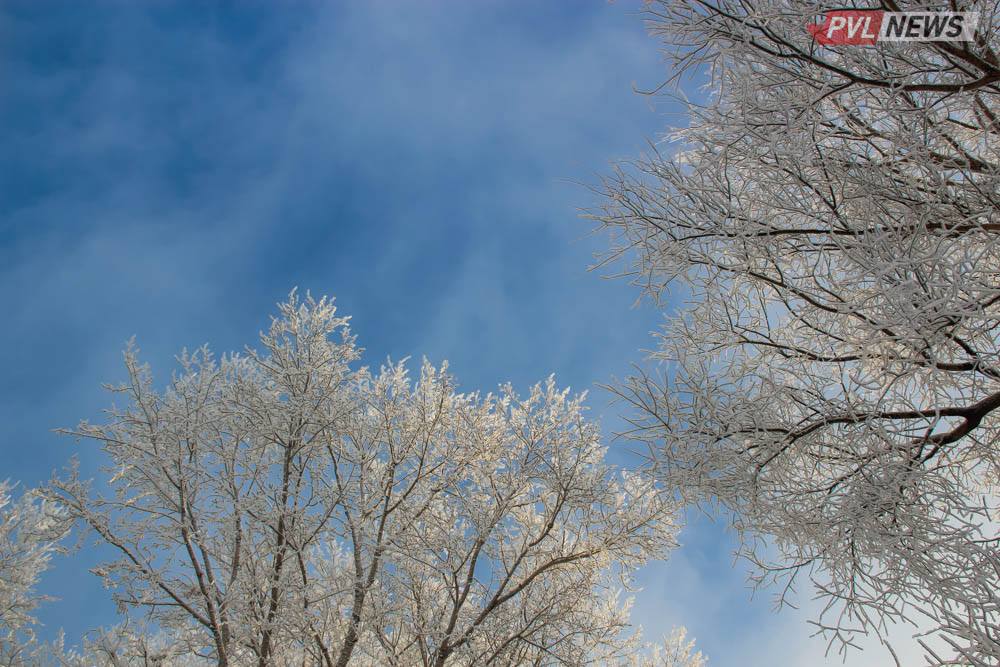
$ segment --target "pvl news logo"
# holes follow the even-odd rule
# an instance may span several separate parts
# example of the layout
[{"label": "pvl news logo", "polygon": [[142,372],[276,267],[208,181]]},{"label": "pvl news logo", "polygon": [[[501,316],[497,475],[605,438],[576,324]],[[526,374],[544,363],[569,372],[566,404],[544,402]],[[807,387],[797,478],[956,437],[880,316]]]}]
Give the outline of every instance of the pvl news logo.
[{"label": "pvl news logo", "polygon": [[805,27],[821,45],[871,45],[885,41],[974,41],[979,12],[890,12],[879,10],[833,10],[825,13],[823,22],[810,24]]}]

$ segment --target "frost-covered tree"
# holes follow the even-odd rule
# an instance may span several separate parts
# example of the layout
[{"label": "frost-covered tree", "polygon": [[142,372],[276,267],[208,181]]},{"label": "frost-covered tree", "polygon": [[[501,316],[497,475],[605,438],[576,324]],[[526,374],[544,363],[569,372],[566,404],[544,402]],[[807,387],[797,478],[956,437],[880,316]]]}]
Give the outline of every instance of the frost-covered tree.
[{"label": "frost-covered tree", "polygon": [[832,5],[794,0],[666,0],[649,4],[651,30],[662,42],[675,82],[706,79],[708,89],[687,102],[688,124],[673,129],[644,158],[622,166],[604,183],[605,205],[593,215],[614,238],[607,261],[624,260],[624,273],[669,311],[669,293],[684,300],[657,339],[658,370],[640,371],[617,390],[634,407],[632,435],[648,444],[658,477],[692,502],[725,507],[761,580],[789,584],[810,578],[828,605],[819,622],[832,638],[849,642],[856,632],[885,634],[886,624],[908,618],[949,646],[926,651],[932,663],[948,662],[950,653],[977,667],[1000,664],[1000,558],[996,514],[1000,448],[1000,46],[996,2],[855,2],[850,7],[896,11],[949,9],[980,11],[976,42],[881,42],[874,46],[822,47],[806,29]]},{"label": "frost-covered tree", "polygon": [[674,506],[644,475],[615,470],[605,463],[598,426],[584,419],[581,400],[547,380],[521,398],[507,385],[496,394],[457,393],[451,375],[424,362],[414,382],[402,364],[390,364],[375,372],[353,366],[360,352],[331,301],[299,300],[292,294],[255,349],[214,359],[206,349],[179,356],[180,369],[160,392],[132,346],[124,353],[129,381],[113,389],[123,400],[100,426],[82,422],[72,433],[100,443],[109,460],[109,494],[100,494],[72,471],[52,484],[52,494],[119,556],[97,570],[135,627],[145,622],[157,635],[112,633],[97,638],[87,651],[120,652],[127,664],[144,664],[154,652],[162,664],[181,664],[199,657],[220,665],[435,665],[606,664],[630,659],[638,646],[628,621],[628,601],[619,597],[637,566],[665,556],[674,543]]},{"label": "frost-covered tree", "polygon": [[27,664],[34,657],[37,646],[34,634],[35,619],[33,613],[38,604],[45,599],[35,589],[39,577],[48,567],[52,555],[62,549],[61,542],[68,532],[70,522],[65,511],[50,501],[44,500],[36,490],[23,492],[15,501],[12,495],[15,486],[5,481],[0,483],[0,665],[14,665]]},{"label": "frost-covered tree", "polygon": [[695,641],[687,639],[687,630],[683,627],[675,627],[670,634],[665,636],[661,644],[647,647],[647,652],[638,657],[635,664],[641,667],[707,667],[708,660],[700,651],[695,650]]}]

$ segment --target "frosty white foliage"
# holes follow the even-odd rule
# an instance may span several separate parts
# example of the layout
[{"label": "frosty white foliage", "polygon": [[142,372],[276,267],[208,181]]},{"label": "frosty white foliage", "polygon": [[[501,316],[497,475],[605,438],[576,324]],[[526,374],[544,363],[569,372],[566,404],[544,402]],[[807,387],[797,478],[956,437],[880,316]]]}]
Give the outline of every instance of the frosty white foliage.
[{"label": "frosty white foliage", "polygon": [[30,659],[36,647],[33,629],[36,621],[32,614],[38,603],[45,599],[34,590],[41,573],[48,568],[52,554],[60,550],[60,543],[70,527],[66,512],[53,503],[42,499],[36,491],[23,492],[16,501],[11,496],[15,486],[4,480],[0,485],[0,665],[19,665]]},{"label": "frosty white foliage", "polygon": [[[744,554],[756,563],[761,581],[811,579],[830,606],[818,621],[834,640],[850,642],[853,632],[885,632],[885,623],[905,619],[938,628],[935,637],[951,647],[928,657],[934,663],[1000,664],[1000,560],[995,513],[1000,452],[1000,75],[996,3],[957,1],[951,9],[980,11],[978,43],[900,43],[822,48],[804,27],[833,5],[791,0],[674,0],[649,4],[651,25],[678,77],[709,75],[707,101],[689,104],[689,126],[672,131],[663,149],[619,170],[605,182],[606,207],[594,215],[614,236],[610,260],[627,258],[627,275],[656,298],[678,283],[689,302],[662,332],[654,357],[666,363],[662,377],[641,372],[618,390],[636,409],[633,435],[650,446],[659,478],[695,502],[718,503],[733,513]],[[940,8],[940,3],[888,2],[853,6],[903,11]]]},{"label": "frosty white foliage", "polygon": [[683,627],[673,628],[669,635],[665,636],[662,643],[652,647],[648,656],[639,660],[636,664],[645,667],[707,667],[708,661],[701,652],[695,650],[695,641],[687,639],[687,630]]},{"label": "frosty white foliage", "polygon": [[125,405],[108,411],[105,425],[80,424],[75,434],[100,442],[109,459],[110,497],[96,493],[74,473],[53,482],[53,493],[120,556],[96,570],[130,618],[151,620],[160,631],[152,648],[142,632],[124,643],[127,664],[143,664],[142,651],[158,650],[165,665],[198,657],[219,665],[373,665],[606,664],[626,660],[637,645],[628,623],[628,603],[618,597],[634,570],[652,558],[663,558],[674,543],[674,507],[645,475],[620,473],[606,465],[597,426],[583,419],[582,399],[557,388],[552,378],[521,398],[507,385],[497,395],[457,394],[451,376],[425,362],[413,382],[403,364],[390,364],[376,372],[351,367],[360,354],[331,301],[299,300],[293,293],[261,339],[261,349],[214,359],[206,349],[180,355],[180,369],[164,392],[157,391],[131,345],[124,355],[130,381],[116,389]]},{"label": "frosty white foliage", "polygon": [[38,664],[66,667],[123,667],[135,665],[145,667],[203,667],[210,662],[204,657],[191,654],[185,642],[175,640],[159,632],[137,629],[127,622],[109,629],[101,629],[84,638],[82,648],[65,648],[65,638],[61,636],[57,641],[40,647],[35,656]]}]

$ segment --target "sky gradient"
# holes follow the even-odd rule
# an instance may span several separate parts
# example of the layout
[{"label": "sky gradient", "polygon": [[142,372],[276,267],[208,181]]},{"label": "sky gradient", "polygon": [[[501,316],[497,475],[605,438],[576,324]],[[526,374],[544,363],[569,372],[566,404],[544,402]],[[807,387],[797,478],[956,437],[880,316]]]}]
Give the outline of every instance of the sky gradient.
[{"label": "sky gradient", "polygon": [[[94,446],[54,435],[51,429],[98,417],[110,400],[100,384],[122,380],[121,349],[133,334],[159,380],[169,378],[175,352],[207,343],[218,353],[252,344],[278,302],[293,288],[335,296],[341,312],[349,314],[367,365],[404,357],[448,360],[463,390],[490,390],[509,380],[522,389],[554,372],[559,383],[590,392],[591,411],[610,435],[618,422],[609,395],[595,385],[626,375],[661,317],[628,286],[586,270],[603,241],[578,214],[596,201],[587,189],[613,161],[638,154],[666,123],[667,101],[635,94],[633,87],[654,88],[667,74],[654,41],[643,32],[639,2],[221,2],[56,2],[33,0],[0,4],[0,281],[5,317],[0,333],[0,417],[4,476],[35,486],[77,454],[85,474],[96,475],[102,459]],[[715,666],[830,665],[799,612],[772,613],[767,591],[752,600],[722,528],[694,518],[672,560],[643,571],[634,616],[651,640],[684,623]],[[89,569],[101,552],[88,546],[47,573],[42,590],[61,599],[41,608],[45,637],[64,627],[70,642],[97,625],[115,623],[114,605]],[[884,652],[851,656],[848,665],[882,665]]]}]

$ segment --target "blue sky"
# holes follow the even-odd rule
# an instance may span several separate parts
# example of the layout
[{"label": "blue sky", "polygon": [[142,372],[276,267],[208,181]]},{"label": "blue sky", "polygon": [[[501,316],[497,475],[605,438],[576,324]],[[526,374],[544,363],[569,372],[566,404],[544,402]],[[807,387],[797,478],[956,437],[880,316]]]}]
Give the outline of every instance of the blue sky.
[{"label": "blue sky", "polygon": [[[0,300],[6,312],[0,332],[0,419],[4,476],[38,485],[77,452],[85,472],[97,474],[99,453],[49,432],[98,415],[109,400],[99,384],[121,380],[120,351],[133,334],[159,377],[168,377],[175,352],[207,342],[218,353],[252,343],[278,301],[294,286],[337,297],[372,365],[390,356],[449,360],[463,388],[489,390],[508,380],[523,388],[554,371],[560,384],[589,390],[592,411],[610,433],[617,423],[609,396],[594,385],[627,374],[660,318],[630,287],[586,270],[601,242],[577,211],[595,202],[585,187],[614,160],[636,155],[665,123],[666,103],[635,94],[631,86],[653,88],[666,74],[655,42],[644,34],[637,1],[367,2],[80,3],[33,0],[0,4]],[[686,546],[668,562],[644,570],[634,618],[654,639],[675,624],[686,624],[714,665],[822,665],[823,642],[809,640],[802,614],[772,614],[768,593],[751,600],[722,529],[697,519],[681,537]],[[61,599],[40,612],[49,636],[62,626],[71,640],[94,626],[115,622],[113,604],[89,569],[100,555],[90,547],[49,572],[42,588]],[[848,664],[882,664],[882,655],[871,654]]]}]

